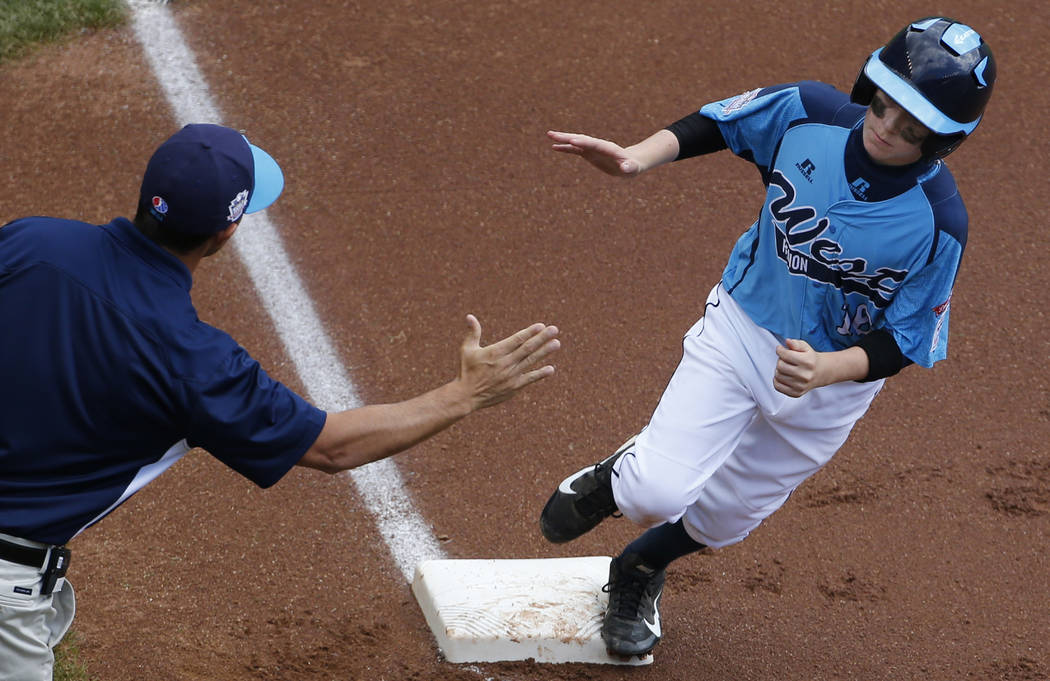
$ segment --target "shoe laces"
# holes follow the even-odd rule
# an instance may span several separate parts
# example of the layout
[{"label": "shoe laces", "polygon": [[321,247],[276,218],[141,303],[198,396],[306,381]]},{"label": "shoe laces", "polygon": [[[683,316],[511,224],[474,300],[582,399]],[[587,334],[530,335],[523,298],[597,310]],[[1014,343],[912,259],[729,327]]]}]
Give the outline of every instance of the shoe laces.
[{"label": "shoe laces", "polygon": [[597,463],[594,468],[593,474],[594,488],[579,498],[577,502],[577,508],[580,513],[586,516],[591,516],[595,515],[619,517],[619,511],[612,493],[611,485],[609,480],[603,480],[605,471],[602,463]]},{"label": "shoe laces", "polygon": [[611,581],[602,586],[602,591],[610,595],[609,607],[615,615],[632,619],[638,617],[641,601],[650,582],[649,576],[638,574],[630,574],[625,570],[619,570],[615,581]]}]

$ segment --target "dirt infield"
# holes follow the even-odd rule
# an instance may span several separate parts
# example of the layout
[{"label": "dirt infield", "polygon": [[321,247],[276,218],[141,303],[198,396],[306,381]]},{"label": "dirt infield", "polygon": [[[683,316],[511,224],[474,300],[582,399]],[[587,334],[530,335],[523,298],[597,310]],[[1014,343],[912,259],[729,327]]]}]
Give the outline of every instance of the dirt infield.
[{"label": "dirt infield", "polygon": [[[242,128],[282,164],[289,184],[270,213],[364,401],[399,400],[452,378],[464,314],[476,313],[489,341],[539,319],[564,329],[557,375],[498,409],[475,416],[397,459],[411,494],[450,558],[520,558],[612,554],[637,533],[626,521],[611,522],[567,547],[544,543],[536,519],[548,494],[566,472],[603,456],[646,421],[678,360],[682,333],[695,321],[734,241],[760,206],[761,182],[751,166],[727,153],[619,183],[548,151],[546,129],[577,130],[631,143],[709,101],[755,87],[810,77],[848,89],[863,59],[905,21],[941,10],[972,25],[994,46],[1000,75],[986,120],[950,162],[970,212],[970,239],[953,302],[950,359],[929,371],[912,367],[892,379],[838,456],[747,541],[720,552],[686,558],[671,567],[663,609],[666,636],[651,667],[630,669],[567,665],[453,665],[442,661],[409,589],[348,479],[298,469],[264,492],[197,451],[72,544],[82,655],[101,681],[288,679],[583,680],[1050,679],[1050,568],[1050,394],[1045,176],[1049,175],[1045,76],[1050,5],[1042,1],[879,4],[864,1],[712,4],[666,0],[632,4],[586,1],[420,2],[196,0],[172,6],[228,124]],[[2,121],[0,223],[31,213],[103,221],[133,212],[140,174],[153,147],[174,131],[170,112],[129,28],[92,34],[1,68]],[[193,292],[201,317],[226,329],[282,381],[301,386],[232,248],[202,265]]]}]

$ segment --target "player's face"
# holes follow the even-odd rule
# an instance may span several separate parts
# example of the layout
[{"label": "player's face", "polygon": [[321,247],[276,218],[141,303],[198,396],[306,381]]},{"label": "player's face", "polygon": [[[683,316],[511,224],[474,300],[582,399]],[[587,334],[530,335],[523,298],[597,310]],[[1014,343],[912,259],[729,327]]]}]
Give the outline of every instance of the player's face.
[{"label": "player's face", "polygon": [[880,90],[876,90],[866,114],[863,126],[863,141],[865,149],[875,162],[885,165],[904,165],[912,163],[920,159],[922,155],[921,147],[930,131]]}]

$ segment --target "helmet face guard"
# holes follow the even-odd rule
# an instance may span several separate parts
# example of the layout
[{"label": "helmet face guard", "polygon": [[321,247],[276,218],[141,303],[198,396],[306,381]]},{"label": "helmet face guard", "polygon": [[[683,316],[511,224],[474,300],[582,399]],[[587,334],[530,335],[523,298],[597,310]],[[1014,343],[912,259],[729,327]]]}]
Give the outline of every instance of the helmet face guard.
[{"label": "helmet face guard", "polygon": [[853,87],[851,98],[854,102],[869,105],[876,89],[880,89],[917,120],[932,131],[922,148],[924,157],[941,158],[954,150],[978,125],[991,94],[996,74],[995,62],[990,48],[972,28],[948,18],[932,17],[914,22],[896,34],[885,46],[875,50],[866,62]]}]

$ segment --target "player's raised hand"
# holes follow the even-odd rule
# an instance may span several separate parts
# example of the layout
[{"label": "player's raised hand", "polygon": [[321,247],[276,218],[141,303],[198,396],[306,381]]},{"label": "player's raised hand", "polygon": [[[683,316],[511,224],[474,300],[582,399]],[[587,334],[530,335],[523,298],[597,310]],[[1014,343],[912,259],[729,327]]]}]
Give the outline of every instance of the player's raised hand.
[{"label": "player's raised hand", "polygon": [[581,134],[552,131],[548,131],[547,135],[553,142],[552,149],[559,152],[573,154],[580,156],[605,173],[619,177],[632,177],[639,174],[642,169],[641,164],[629,154],[627,150],[614,142]]},{"label": "player's raised hand", "polygon": [[550,355],[560,348],[560,342],[556,337],[559,332],[557,327],[538,322],[488,346],[481,346],[481,326],[475,315],[467,315],[468,331],[461,346],[461,364],[459,381],[470,393],[474,410],[495,405],[508,399],[520,389],[553,374],[554,366],[547,364],[538,366]]}]

